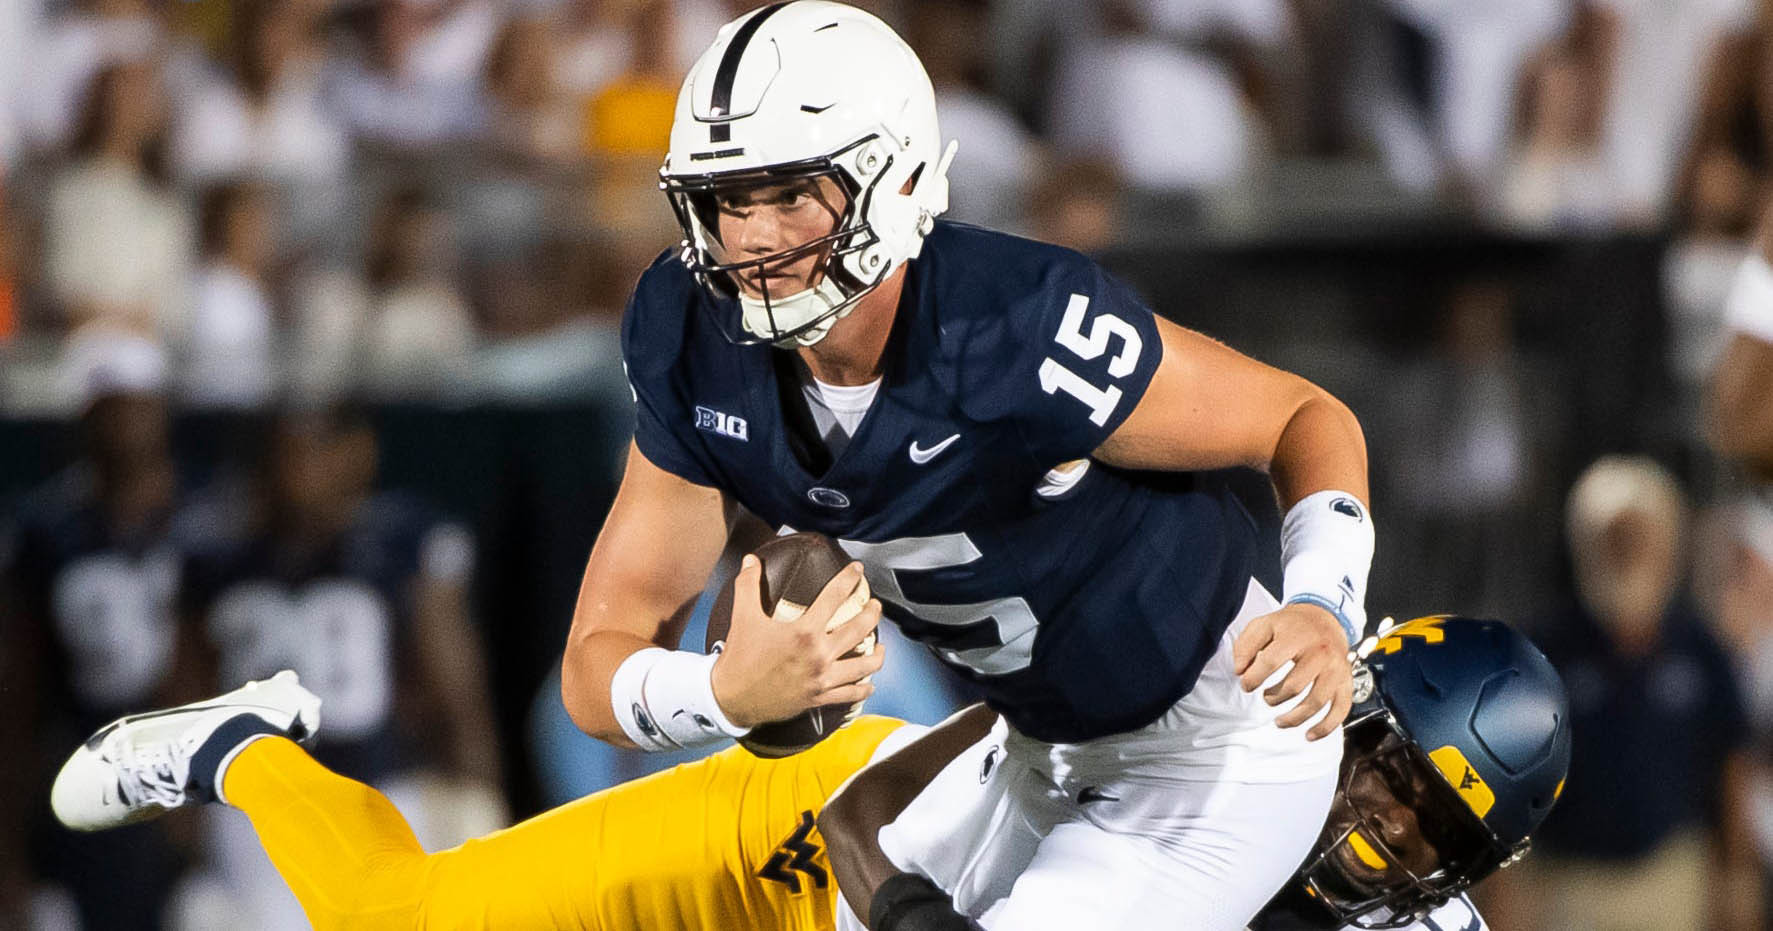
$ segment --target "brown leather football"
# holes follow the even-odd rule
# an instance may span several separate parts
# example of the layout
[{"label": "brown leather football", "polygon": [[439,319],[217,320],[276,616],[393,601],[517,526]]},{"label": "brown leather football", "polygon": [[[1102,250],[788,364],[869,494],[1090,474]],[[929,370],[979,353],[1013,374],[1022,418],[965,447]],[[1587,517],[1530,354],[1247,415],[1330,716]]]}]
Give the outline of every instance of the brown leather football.
[{"label": "brown leather football", "polygon": [[[761,594],[763,610],[778,621],[794,621],[810,607],[827,582],[853,560],[832,539],[817,533],[801,532],[769,540],[754,552],[762,564]],[[852,705],[838,704],[822,706],[785,720],[755,726],[738,742],[759,757],[781,758],[810,748],[858,716],[862,708],[862,701]],[[724,641],[731,623],[733,604],[733,585],[723,586],[710,611],[706,648],[711,653]],[[835,613],[827,629],[842,625],[862,610],[871,596],[865,579]],[[874,650],[876,636],[871,632],[851,655],[868,655]]]}]

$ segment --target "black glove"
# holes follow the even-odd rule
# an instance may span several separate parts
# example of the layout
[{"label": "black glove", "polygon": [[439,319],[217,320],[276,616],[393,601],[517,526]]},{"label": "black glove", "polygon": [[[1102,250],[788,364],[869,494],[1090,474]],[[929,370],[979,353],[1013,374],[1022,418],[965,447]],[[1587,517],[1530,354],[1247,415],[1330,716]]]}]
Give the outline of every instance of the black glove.
[{"label": "black glove", "polygon": [[875,892],[869,915],[869,924],[874,931],[983,931],[982,926],[972,919],[956,911],[949,895],[924,876],[902,873],[889,878]]}]

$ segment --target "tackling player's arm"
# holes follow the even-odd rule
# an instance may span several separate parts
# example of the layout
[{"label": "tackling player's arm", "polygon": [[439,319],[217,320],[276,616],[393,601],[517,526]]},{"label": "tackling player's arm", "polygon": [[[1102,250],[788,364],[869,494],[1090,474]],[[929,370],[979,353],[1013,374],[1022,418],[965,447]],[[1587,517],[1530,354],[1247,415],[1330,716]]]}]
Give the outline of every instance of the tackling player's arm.
[{"label": "tackling player's arm", "polygon": [[[858,916],[865,916],[869,927],[879,931],[933,931],[974,927],[952,910],[949,897],[923,878],[894,879],[903,875],[879,847],[878,836],[950,762],[989,733],[998,716],[982,703],[963,710],[910,744],[861,771],[825,805],[817,824],[826,841],[839,888]],[[889,880],[896,880],[894,889],[886,892],[876,913],[876,895]]]},{"label": "tackling player's arm", "polygon": [[[1139,469],[1199,470],[1244,466],[1268,471],[1289,518],[1282,539],[1289,577],[1284,608],[1253,622],[1235,644],[1236,667],[1247,690],[1256,688],[1290,659],[1295,665],[1287,677],[1264,694],[1275,705],[1310,689],[1304,701],[1278,720],[1283,727],[1301,725],[1328,706],[1329,711],[1309,733],[1314,740],[1334,732],[1351,706],[1351,669],[1346,654],[1361,622],[1349,623],[1349,613],[1364,619],[1358,603],[1371,555],[1371,528],[1363,516],[1368,494],[1367,451],[1359,422],[1345,404],[1305,379],[1255,361],[1208,337],[1158,318],[1163,359],[1139,403],[1095,455],[1110,464]],[[1294,557],[1302,554],[1324,581],[1296,581]],[[1309,497],[1326,494],[1325,507],[1306,514],[1295,507]],[[1354,579],[1351,605],[1338,593],[1338,575]],[[1325,556],[1339,548],[1348,552],[1340,565]],[[1314,535],[1349,534],[1341,547],[1335,541]],[[1357,498],[1361,505],[1339,507],[1341,496]],[[1334,509],[1352,521],[1316,511]],[[1331,610],[1340,603],[1347,613]]]},{"label": "tackling player's arm", "polygon": [[[728,525],[739,513],[716,488],[697,484],[661,469],[631,444],[622,484],[587,564],[563,661],[561,697],[572,719],[584,732],[619,745],[666,750],[673,741],[704,739],[697,730],[671,732],[673,711],[654,708],[630,731],[618,717],[614,690],[633,692],[635,708],[656,698],[702,716],[721,718],[719,731],[736,736],[755,724],[787,718],[814,706],[861,701],[872,692],[873,685],[860,681],[879,669],[884,651],[849,659],[841,658],[863,640],[879,621],[880,605],[873,599],[855,619],[827,632],[830,616],[862,579],[855,564],[834,578],[800,619],[779,624],[763,613],[758,560],[747,555],[735,581],[734,614],[724,650],[708,667],[690,668],[702,659],[685,654],[636,656],[649,648],[673,649],[680,640],[688,606],[699,596],[728,539]],[[673,663],[644,670],[626,683],[617,680],[625,664],[635,659]],[[640,737],[659,739],[653,747],[639,743]]]}]

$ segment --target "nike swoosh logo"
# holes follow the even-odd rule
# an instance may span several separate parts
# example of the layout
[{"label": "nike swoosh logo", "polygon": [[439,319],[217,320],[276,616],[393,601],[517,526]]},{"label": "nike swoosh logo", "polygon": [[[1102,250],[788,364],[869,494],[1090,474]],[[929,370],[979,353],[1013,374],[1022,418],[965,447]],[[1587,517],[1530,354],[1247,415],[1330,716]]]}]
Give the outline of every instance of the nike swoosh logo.
[{"label": "nike swoosh logo", "polygon": [[1077,799],[1079,806],[1096,802],[1111,802],[1120,801],[1118,797],[1104,793],[1098,787],[1090,786],[1080,791]]},{"label": "nike swoosh logo", "polygon": [[927,449],[920,448],[917,441],[912,441],[909,450],[909,456],[913,462],[920,465],[925,464],[961,438],[961,434],[957,433]]}]

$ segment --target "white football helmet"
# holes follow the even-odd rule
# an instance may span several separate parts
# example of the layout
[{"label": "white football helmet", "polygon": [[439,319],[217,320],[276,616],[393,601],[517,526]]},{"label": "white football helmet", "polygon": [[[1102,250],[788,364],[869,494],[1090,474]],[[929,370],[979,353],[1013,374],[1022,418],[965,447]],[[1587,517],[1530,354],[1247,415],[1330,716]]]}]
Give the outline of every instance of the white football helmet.
[{"label": "white football helmet", "polygon": [[[932,85],[916,54],[886,24],[862,10],[827,0],[794,0],[764,7],[728,23],[690,71],[681,89],[661,179],[684,233],[683,259],[711,295],[723,332],[737,344],[813,345],[866,293],[919,253],[925,235],[948,204],[947,168],[955,147],[941,151]],[[821,175],[835,180],[848,199],[833,233],[766,256],[747,258],[719,242],[717,196],[723,192]],[[827,256],[812,286],[795,294],[773,295],[760,275],[763,294],[755,297],[738,287],[734,273],[794,262],[819,251]]]}]

